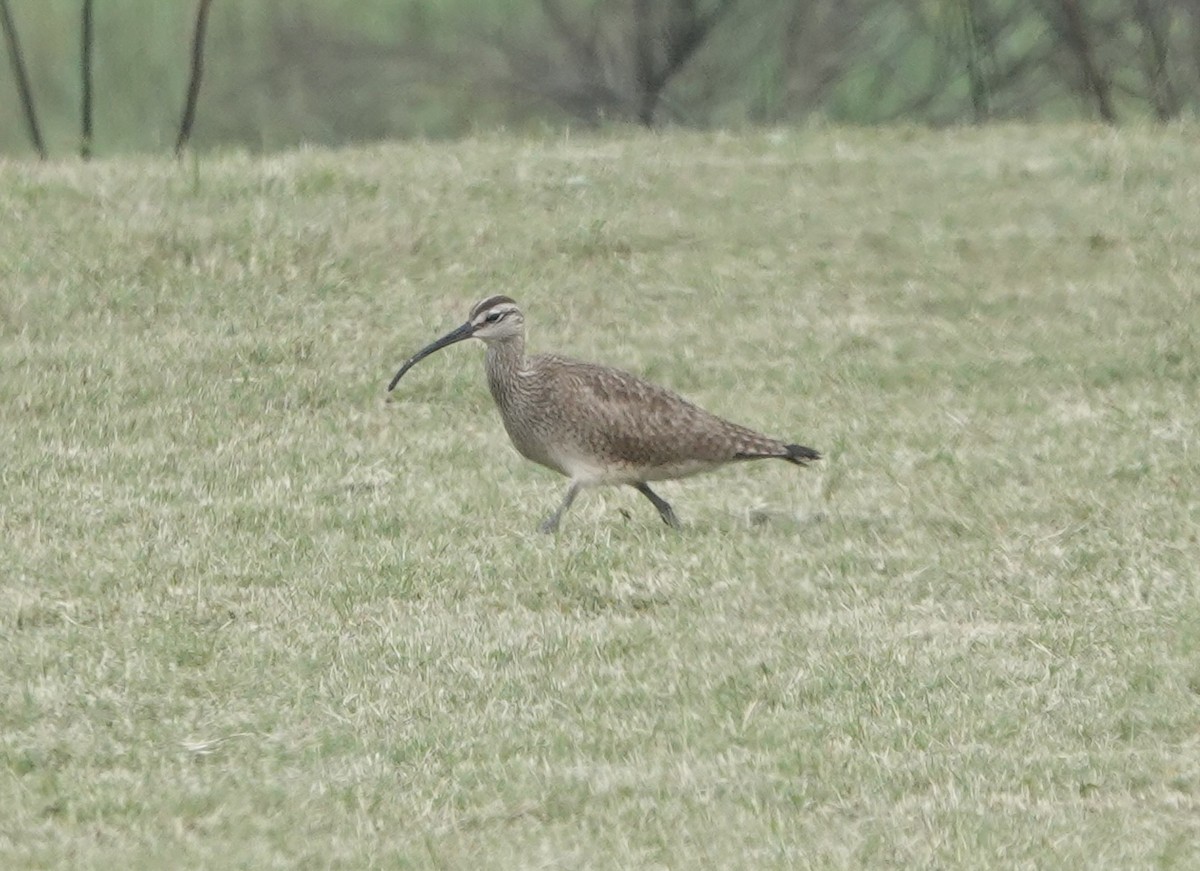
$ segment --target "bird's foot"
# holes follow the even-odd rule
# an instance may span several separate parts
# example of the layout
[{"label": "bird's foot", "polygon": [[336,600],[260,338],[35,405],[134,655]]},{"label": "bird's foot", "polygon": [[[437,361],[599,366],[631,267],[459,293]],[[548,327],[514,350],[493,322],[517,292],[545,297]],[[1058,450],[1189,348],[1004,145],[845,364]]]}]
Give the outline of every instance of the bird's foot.
[{"label": "bird's foot", "polygon": [[655,507],[663,521],[673,529],[680,529],[680,523],[669,503],[654,492],[646,482],[636,482],[631,485],[648,499]]}]

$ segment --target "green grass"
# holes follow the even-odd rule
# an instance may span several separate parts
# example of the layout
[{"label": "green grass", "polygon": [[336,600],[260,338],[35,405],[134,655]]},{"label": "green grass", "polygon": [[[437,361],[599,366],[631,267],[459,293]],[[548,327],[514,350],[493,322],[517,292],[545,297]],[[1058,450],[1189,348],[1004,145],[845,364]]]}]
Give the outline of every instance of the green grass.
[{"label": "green grass", "polygon": [[[1190,868],[1200,863],[1200,299],[1200,150],[1195,129],[1001,128],[936,132],[906,130],[475,141],[273,156],[0,165],[0,842],[3,868],[1047,867]],[[516,296],[531,323],[531,347],[617,364],[673,386],[716,412],[826,452],[819,469],[756,463],[661,487],[686,526],[673,533],[631,489],[585,492],[555,539],[535,532],[565,484],[510,449],[483,382],[479,347],[456,346],[420,364],[389,400],[383,388],[400,361],[495,291]]]}]

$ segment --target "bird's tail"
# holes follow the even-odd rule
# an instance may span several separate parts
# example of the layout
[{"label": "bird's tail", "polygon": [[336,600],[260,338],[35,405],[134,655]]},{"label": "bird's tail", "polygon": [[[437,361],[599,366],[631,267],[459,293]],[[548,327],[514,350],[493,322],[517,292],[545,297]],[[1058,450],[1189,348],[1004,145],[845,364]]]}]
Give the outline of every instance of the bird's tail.
[{"label": "bird's tail", "polygon": [[733,459],[740,460],[778,458],[803,466],[811,462],[822,458],[820,453],[811,448],[796,444],[783,444],[777,441],[759,436],[757,443],[746,447],[734,454]]},{"label": "bird's tail", "polygon": [[782,458],[798,465],[806,465],[811,461],[816,461],[822,458],[819,452],[811,448],[796,444],[789,444],[784,446],[787,452]]}]

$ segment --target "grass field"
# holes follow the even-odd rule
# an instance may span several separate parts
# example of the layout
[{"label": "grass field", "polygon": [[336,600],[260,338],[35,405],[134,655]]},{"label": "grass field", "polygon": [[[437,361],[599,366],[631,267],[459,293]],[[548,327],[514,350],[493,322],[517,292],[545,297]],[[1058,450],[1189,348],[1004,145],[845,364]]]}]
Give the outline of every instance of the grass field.
[{"label": "grass field", "polygon": [[[1196,129],[999,128],[929,132],[904,129],[476,141],[250,157],[0,165],[0,868],[879,868],[1195,868],[1200,861],[1200,147]],[[498,291],[517,297],[531,325],[530,346],[623,366],[671,386],[718,413],[824,451],[819,468],[756,463],[661,487],[685,524],[675,533],[630,489],[585,492],[554,539],[535,532],[566,484],[512,451],[483,382],[480,347],[459,345],[421,363],[390,398],[383,389],[402,358],[462,320],[472,301]]]}]

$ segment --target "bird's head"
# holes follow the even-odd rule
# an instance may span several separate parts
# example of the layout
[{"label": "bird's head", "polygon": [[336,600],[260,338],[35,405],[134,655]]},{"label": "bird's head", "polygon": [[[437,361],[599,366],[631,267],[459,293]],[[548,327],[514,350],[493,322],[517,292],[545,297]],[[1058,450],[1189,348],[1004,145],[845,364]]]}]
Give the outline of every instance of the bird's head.
[{"label": "bird's head", "polygon": [[473,306],[465,326],[471,328],[471,336],[487,342],[502,340],[522,335],[524,328],[524,320],[523,315],[516,303],[511,298],[501,295],[496,295],[483,300]]},{"label": "bird's head", "polygon": [[454,330],[438,339],[409,358],[401,367],[388,386],[389,391],[393,390],[405,373],[420,360],[445,347],[470,338],[477,338],[489,344],[522,336],[524,329],[524,318],[515,301],[505,295],[493,295],[473,305],[466,322]]}]

